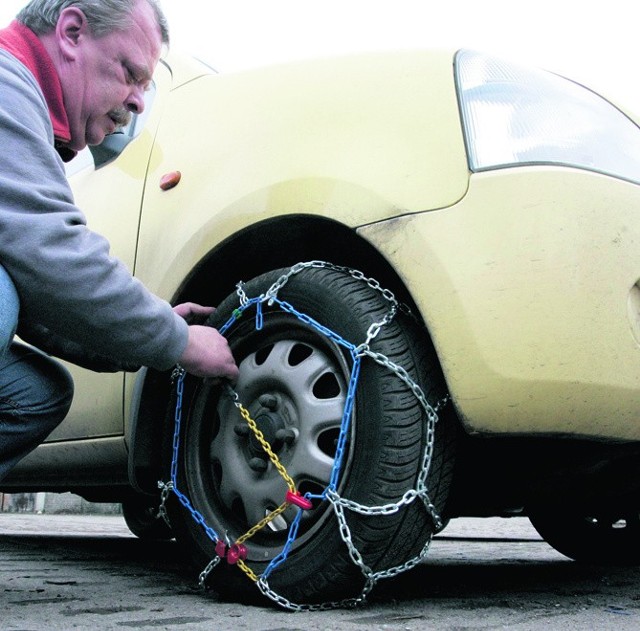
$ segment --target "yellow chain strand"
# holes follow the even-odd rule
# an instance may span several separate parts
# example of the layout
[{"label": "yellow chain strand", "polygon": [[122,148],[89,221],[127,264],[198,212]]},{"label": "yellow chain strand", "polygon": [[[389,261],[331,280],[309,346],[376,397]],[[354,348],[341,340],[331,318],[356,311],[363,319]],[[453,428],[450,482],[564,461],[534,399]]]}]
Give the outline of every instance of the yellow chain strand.
[{"label": "yellow chain strand", "polygon": [[258,582],[258,577],[252,569],[241,559],[238,559],[237,566],[254,582]]},{"label": "yellow chain strand", "polygon": [[[290,492],[295,494],[297,493],[294,481],[289,475],[277,456],[251,416],[248,410],[237,401],[236,406],[273,464],[286,483]],[[277,517],[283,513],[289,506],[289,502],[285,501],[277,508],[250,529],[243,535],[237,539],[234,545],[240,546]],[[258,582],[258,577],[242,558],[239,558],[236,563],[239,568],[254,582]]]},{"label": "yellow chain strand", "polygon": [[289,505],[289,502],[285,502],[282,504],[249,530],[249,531],[236,540],[236,544],[242,544],[250,538],[257,532],[266,526],[270,522],[286,510]]},{"label": "yellow chain strand", "polygon": [[234,404],[237,406],[241,414],[253,432],[271,461],[285,481],[289,489],[292,493],[296,492],[295,484],[293,480],[288,474],[286,470],[279,460],[277,455],[273,451],[255,422],[251,417],[247,409],[239,403]]}]

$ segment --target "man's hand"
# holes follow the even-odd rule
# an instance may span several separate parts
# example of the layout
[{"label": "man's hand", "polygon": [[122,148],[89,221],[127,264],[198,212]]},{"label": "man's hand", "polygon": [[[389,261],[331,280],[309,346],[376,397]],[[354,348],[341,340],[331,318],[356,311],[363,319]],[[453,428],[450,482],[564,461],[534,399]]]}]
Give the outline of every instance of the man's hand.
[{"label": "man's hand", "polygon": [[173,307],[173,311],[184,319],[190,324],[195,323],[202,323],[206,317],[210,315],[215,311],[215,307],[209,307],[190,302],[177,305]]},{"label": "man's hand", "polygon": [[237,380],[239,371],[225,337],[220,334],[215,328],[192,324],[189,328],[189,337],[187,347],[179,361],[180,365],[188,372],[199,377],[226,378],[233,382]]},{"label": "man's hand", "polygon": [[[193,324],[189,328],[189,336],[187,346],[178,363],[188,372],[199,377],[226,378],[233,382],[237,381],[238,369],[226,339],[215,328]],[[173,311],[189,322],[202,322],[208,316],[216,310],[212,307],[207,307],[192,303],[184,303],[174,307]]]}]

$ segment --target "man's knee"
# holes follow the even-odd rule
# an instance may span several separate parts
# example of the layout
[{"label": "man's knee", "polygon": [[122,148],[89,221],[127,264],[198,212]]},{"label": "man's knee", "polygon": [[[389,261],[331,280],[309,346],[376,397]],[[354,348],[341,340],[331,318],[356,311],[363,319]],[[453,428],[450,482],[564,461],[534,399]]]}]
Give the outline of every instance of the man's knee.
[{"label": "man's knee", "polygon": [[0,383],[0,400],[7,409],[13,408],[23,419],[29,419],[47,434],[65,418],[71,405],[74,387],[72,376],[62,364],[34,348],[14,342],[5,355],[5,362],[0,375],[4,383]]},{"label": "man's knee", "polygon": [[34,383],[34,394],[31,406],[32,413],[37,413],[53,430],[66,416],[72,403],[74,391],[74,383],[71,375],[67,369],[60,363],[39,352],[33,359],[34,375],[37,375],[37,379]]},{"label": "man's knee", "polygon": [[56,427],[66,417],[72,403],[74,391],[74,383],[71,375],[67,369],[60,363],[51,361],[52,365],[49,368],[51,390],[51,397],[49,401],[50,415]]},{"label": "man's knee", "polygon": [[61,364],[33,348],[14,342],[2,357],[2,370],[0,370],[0,480],[4,477],[19,461],[46,439],[67,415],[73,398],[73,380],[67,369]]}]

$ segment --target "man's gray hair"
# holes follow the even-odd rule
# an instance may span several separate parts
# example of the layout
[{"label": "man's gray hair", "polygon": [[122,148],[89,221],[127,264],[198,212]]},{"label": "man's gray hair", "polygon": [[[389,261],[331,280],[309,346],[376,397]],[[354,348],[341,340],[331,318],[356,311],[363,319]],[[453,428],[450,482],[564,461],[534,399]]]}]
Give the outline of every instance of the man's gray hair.
[{"label": "man's gray hair", "polygon": [[[126,28],[131,25],[131,14],[139,0],[32,0],[17,14],[16,19],[38,35],[42,35],[54,30],[61,12],[68,7],[76,7],[82,11],[93,34],[98,37],[120,29]],[[167,20],[160,6],[159,0],[144,0],[153,8],[161,32],[163,44],[169,45],[169,32]]]}]

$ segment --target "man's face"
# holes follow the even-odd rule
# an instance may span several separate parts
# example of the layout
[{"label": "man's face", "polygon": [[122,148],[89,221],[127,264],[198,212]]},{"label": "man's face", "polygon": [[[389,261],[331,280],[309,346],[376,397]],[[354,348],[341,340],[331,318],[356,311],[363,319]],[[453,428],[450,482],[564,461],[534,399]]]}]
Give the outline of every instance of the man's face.
[{"label": "man's face", "polygon": [[149,85],[162,48],[161,34],[152,9],[145,0],[139,0],[132,14],[132,25],[123,30],[118,30],[96,38],[89,30],[78,38],[74,61],[64,66],[60,75],[71,133],[70,148],[79,151],[87,145],[100,144],[106,136],[127,123],[131,112],[141,113],[144,108],[144,93]]}]

